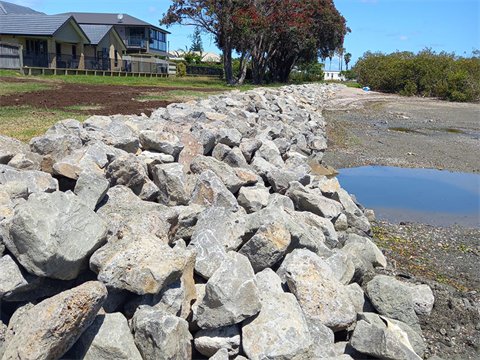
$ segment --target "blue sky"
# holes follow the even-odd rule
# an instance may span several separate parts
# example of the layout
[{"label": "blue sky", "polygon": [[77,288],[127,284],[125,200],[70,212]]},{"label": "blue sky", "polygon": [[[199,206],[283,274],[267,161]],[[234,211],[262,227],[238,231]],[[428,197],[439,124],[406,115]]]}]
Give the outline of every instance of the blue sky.
[{"label": "blue sky", "polygon": [[[346,37],[344,47],[353,55],[351,65],[368,50],[389,53],[397,50],[417,52],[428,46],[438,52],[443,51],[454,52],[458,55],[470,54],[473,49],[480,49],[480,0],[334,0],[336,7],[347,20],[348,27],[353,31]],[[171,4],[170,0],[145,1],[123,0],[7,0],[51,15],[66,12],[98,12],[123,13],[131,15],[158,26],[158,21]],[[194,28],[183,26],[173,26],[167,29],[172,33],[169,37],[171,51],[190,45],[191,41],[188,36],[193,33]],[[203,40],[205,50],[220,53],[210,36],[204,35]],[[333,59],[331,69],[338,69],[338,59]],[[326,70],[330,67],[329,60],[326,60]]]}]

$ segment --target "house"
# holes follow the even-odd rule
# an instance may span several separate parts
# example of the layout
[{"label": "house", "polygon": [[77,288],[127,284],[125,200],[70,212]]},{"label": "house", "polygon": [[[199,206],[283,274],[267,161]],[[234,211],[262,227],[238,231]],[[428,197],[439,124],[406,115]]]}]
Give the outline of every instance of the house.
[{"label": "house", "polygon": [[115,28],[111,25],[89,25],[81,24],[80,26],[90,40],[89,44],[85,46],[84,52],[85,56],[85,68],[95,70],[105,70],[120,69],[122,64],[122,55],[127,49]]},{"label": "house", "polygon": [[126,47],[125,54],[140,53],[146,53],[163,56],[167,56],[167,35],[171,33],[127,14],[99,13],[81,13],[73,12],[60,15],[73,16],[78,23],[82,25],[108,25],[113,26]]},{"label": "house", "polygon": [[328,80],[341,81],[346,81],[345,75],[341,74],[340,75],[340,71],[326,70],[324,70],[324,80]]},{"label": "house", "polygon": [[84,46],[89,44],[90,40],[72,16],[52,16],[21,6],[2,1],[0,1],[0,41],[12,44],[17,44],[23,46],[23,60],[24,66],[34,67],[73,68],[83,69],[84,65]]}]

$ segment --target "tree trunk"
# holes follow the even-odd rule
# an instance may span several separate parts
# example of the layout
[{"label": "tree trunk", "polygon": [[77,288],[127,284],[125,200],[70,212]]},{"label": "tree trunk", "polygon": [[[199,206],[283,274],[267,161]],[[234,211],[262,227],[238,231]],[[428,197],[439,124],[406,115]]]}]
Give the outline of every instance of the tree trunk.
[{"label": "tree trunk", "polygon": [[231,45],[229,39],[225,39],[223,48],[224,62],[224,68],[225,78],[228,85],[234,85],[235,83],[235,79],[233,75],[232,60],[232,50]]},{"label": "tree trunk", "polygon": [[250,56],[247,52],[247,55],[243,54],[242,53],[242,58],[240,62],[240,72],[239,77],[237,83],[239,85],[243,85],[244,82],[247,74],[248,61],[250,57]]}]

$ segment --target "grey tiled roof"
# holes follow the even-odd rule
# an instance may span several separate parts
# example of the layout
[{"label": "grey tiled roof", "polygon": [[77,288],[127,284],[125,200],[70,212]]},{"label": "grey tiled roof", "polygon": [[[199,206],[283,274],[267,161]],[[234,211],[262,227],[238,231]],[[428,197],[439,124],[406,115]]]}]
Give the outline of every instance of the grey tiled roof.
[{"label": "grey tiled roof", "polygon": [[60,14],[63,15],[73,16],[79,24],[115,25],[138,26],[148,26],[169,34],[169,32],[165,30],[134,17],[127,14],[123,14],[122,20],[117,19],[118,13],[89,13],[69,12],[71,13]]},{"label": "grey tiled roof", "polygon": [[43,14],[45,14],[44,13],[36,11],[30,8],[18,5],[3,1],[0,1],[0,15],[6,15],[13,14],[22,15]]},{"label": "grey tiled roof", "polygon": [[0,15],[0,34],[18,35],[45,36],[51,36],[65,23],[71,18],[69,16],[61,15],[50,16],[41,14],[33,16],[29,15]]},{"label": "grey tiled roof", "polygon": [[80,26],[90,40],[90,44],[95,45],[97,45],[113,27],[112,25],[90,25],[82,24]]}]

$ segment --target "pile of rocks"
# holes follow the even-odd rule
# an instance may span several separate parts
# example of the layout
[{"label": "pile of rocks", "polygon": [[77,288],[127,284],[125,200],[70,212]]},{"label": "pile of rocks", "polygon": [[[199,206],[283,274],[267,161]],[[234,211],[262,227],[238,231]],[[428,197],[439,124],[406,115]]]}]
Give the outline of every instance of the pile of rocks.
[{"label": "pile of rocks", "polygon": [[231,93],[158,109],[149,117],[91,117],[82,124],[74,120],[61,121],[26,146],[10,138],[0,138],[0,296],[2,301],[0,329],[0,359],[186,359],[197,358],[226,359],[292,359],[381,357],[387,359],[417,359],[423,356],[424,346],[417,316],[432,311],[433,297],[429,287],[405,284],[391,277],[370,275],[375,267],[386,267],[386,260],[371,238],[370,224],[361,205],[341,187],[336,179],[312,174],[312,164],[320,164],[326,147],[325,123],[320,113],[325,99],[338,88],[334,85],[305,85]]}]

